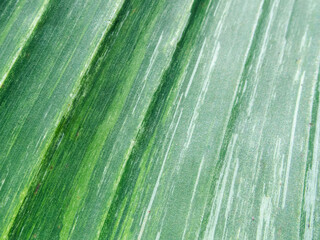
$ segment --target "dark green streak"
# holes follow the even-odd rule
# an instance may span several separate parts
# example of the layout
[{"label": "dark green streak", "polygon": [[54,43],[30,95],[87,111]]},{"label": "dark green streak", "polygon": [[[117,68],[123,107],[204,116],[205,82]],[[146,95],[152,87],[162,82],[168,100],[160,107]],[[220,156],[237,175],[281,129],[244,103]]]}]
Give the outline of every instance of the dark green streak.
[{"label": "dark green streak", "polygon": [[[29,191],[28,196],[16,219],[10,234],[11,239],[24,239],[34,235],[44,239],[57,239],[63,227],[64,217],[73,210],[72,199],[75,195],[75,188],[81,179],[77,179],[77,174],[85,169],[88,164],[95,164],[93,159],[88,158],[88,153],[90,156],[89,144],[107,145],[102,149],[110,149],[113,145],[112,136],[116,135],[117,129],[104,129],[104,133],[99,133],[99,128],[108,118],[111,125],[123,121],[122,115],[128,111],[127,94],[120,94],[131,88],[132,82],[137,74],[139,64],[144,58],[146,41],[150,36],[154,21],[165,6],[165,1],[140,1],[126,1],[114,25],[103,42],[91,69],[83,83],[78,97],[73,104],[73,109],[69,116],[64,119],[56,133],[55,139],[42,162],[42,167],[33,183],[33,188]],[[77,229],[73,234],[69,233],[69,237],[75,239],[84,238],[84,233],[90,239],[97,234],[97,224]],[[105,144],[100,139],[95,142],[95,136],[102,134],[106,137]],[[86,196],[87,192],[83,192],[85,198],[80,201],[90,200],[90,195]],[[125,98],[126,105],[121,106],[122,97]],[[100,156],[103,152],[95,151],[95,156]],[[121,113],[119,117],[113,118],[117,111]],[[120,109],[113,109],[114,104],[118,104]],[[99,215],[94,220],[99,221]],[[90,186],[93,190],[97,186]],[[80,220],[87,223],[87,219]],[[100,209],[102,215],[104,209]]]},{"label": "dark green streak", "polygon": [[317,118],[319,106],[319,98],[320,94],[319,90],[320,84],[320,67],[319,70],[318,79],[315,87],[315,91],[313,99],[312,108],[310,127],[309,134],[308,144],[307,159],[306,164],[304,181],[303,194],[301,206],[300,227],[299,235],[300,239],[304,239],[305,229],[306,224],[309,228],[311,223],[307,222],[305,208],[304,210],[305,204],[305,196],[307,189],[307,177],[312,167],[313,162],[314,158],[313,156],[314,148],[314,143],[316,136],[316,124],[318,119]]},{"label": "dark green streak", "polygon": [[[19,209],[21,203],[24,199],[35,176],[39,170],[42,158],[54,135],[57,126],[62,117],[68,110],[73,98],[71,94],[76,94],[81,80],[81,73],[85,71],[90,64],[91,58],[95,55],[95,50],[104,32],[108,30],[118,9],[111,7],[118,1],[102,1],[94,3],[89,3],[81,0],[76,2],[68,1],[51,1],[27,43],[8,76],[0,93],[0,178],[4,181],[0,193],[1,204],[0,213],[0,238],[5,238],[8,231]],[[100,10],[108,5],[108,9]],[[17,8],[21,7],[18,3]]]},{"label": "dark green streak", "polygon": [[[142,163],[142,157],[152,145],[150,147],[150,140],[154,135],[156,129],[164,116],[164,113],[167,107],[172,103],[168,102],[170,94],[174,94],[174,90],[178,83],[177,81],[186,66],[184,59],[188,59],[192,52],[192,47],[195,43],[196,37],[199,33],[200,27],[205,16],[205,10],[207,7],[209,1],[202,1],[196,0],[193,4],[188,24],[178,45],[172,59],[170,66],[165,72],[160,85],[153,97],[152,102],[149,107],[142,125],[137,137],[136,143],[131,153],[115,195],[102,231],[99,239],[121,239],[121,225],[126,218],[126,214],[132,200],[132,196],[140,170],[141,165],[144,163],[147,169],[150,162]],[[123,207],[124,209],[122,213],[120,211]]]}]

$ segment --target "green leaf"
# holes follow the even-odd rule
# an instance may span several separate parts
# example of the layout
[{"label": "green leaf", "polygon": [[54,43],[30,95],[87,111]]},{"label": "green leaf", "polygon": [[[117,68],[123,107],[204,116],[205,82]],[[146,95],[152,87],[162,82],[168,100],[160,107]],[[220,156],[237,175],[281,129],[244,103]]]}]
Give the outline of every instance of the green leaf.
[{"label": "green leaf", "polygon": [[[319,103],[320,61],[319,0],[247,0],[243,1],[187,0],[67,1],[53,1],[34,2],[33,8],[22,1],[4,1],[0,29],[7,29],[1,36],[8,43],[0,45],[1,54],[6,56],[0,68],[3,85],[0,92],[0,239],[316,239],[320,238],[319,205],[319,155],[320,119]],[[23,23],[13,42],[9,41],[19,22]]]},{"label": "green leaf", "polygon": [[48,8],[48,0],[36,0],[31,2],[26,0],[22,1],[5,1],[5,0],[0,3],[1,14],[0,17],[0,56],[1,60],[0,65],[0,87],[2,86],[4,81],[7,77],[11,69],[16,61],[19,57],[23,50],[25,46],[31,38],[37,26],[42,19],[45,13]]},{"label": "green leaf", "polygon": [[[32,39],[23,50],[24,54],[20,54],[9,74],[5,74],[6,78],[0,93],[0,135],[1,149],[0,154],[1,188],[0,231],[1,239],[5,238],[23,201],[38,171],[44,156],[52,140],[57,127],[62,118],[69,109],[72,101],[79,91],[81,80],[91,65],[92,61],[102,41],[105,37],[121,6],[123,1],[113,1],[87,2],[86,1],[51,3],[42,22],[34,30]],[[18,15],[18,19],[25,17],[27,19],[34,17],[26,11],[23,11],[24,1],[18,1],[15,6],[17,11],[22,8]],[[10,26],[10,20],[6,27],[13,33],[15,25]],[[1,45],[1,49],[5,48],[5,45]]]}]

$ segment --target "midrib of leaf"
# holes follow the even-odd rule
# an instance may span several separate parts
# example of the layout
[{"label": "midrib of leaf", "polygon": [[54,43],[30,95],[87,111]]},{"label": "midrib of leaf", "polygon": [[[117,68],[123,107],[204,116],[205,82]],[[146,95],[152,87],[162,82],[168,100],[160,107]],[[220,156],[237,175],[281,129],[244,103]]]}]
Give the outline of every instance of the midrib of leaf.
[{"label": "midrib of leaf", "polygon": [[[1,148],[1,172],[3,173],[1,181],[1,196],[4,200],[1,211],[1,238],[5,239],[21,204],[26,195],[33,178],[39,169],[40,160],[44,155],[53,137],[54,130],[63,116],[70,110],[71,102],[80,87],[80,81],[87,70],[110,26],[122,4],[122,1],[114,2],[97,3],[87,7],[85,12],[76,10],[63,18],[58,19],[63,25],[51,30],[47,22],[52,20],[62,12],[56,11],[57,5],[53,6],[49,11],[44,11],[46,20],[41,26],[36,28],[30,43],[25,50],[26,54],[14,65],[0,94],[1,102],[1,137],[6,139]],[[34,76],[38,74],[29,67],[36,67],[41,53],[46,59],[44,49],[49,50],[47,46],[43,46],[48,30],[56,34],[55,30],[62,27],[65,31],[68,25],[73,28],[68,29],[69,35],[66,42],[59,45],[61,51],[78,47],[67,42],[71,36],[75,36],[76,26],[81,29],[81,22],[70,25],[73,21],[70,17],[80,16],[89,11],[94,11],[97,15],[91,14],[92,19],[103,23],[97,28],[87,28],[92,24],[97,24],[86,20],[86,26],[82,34],[87,31],[86,39],[89,46],[86,51],[83,51],[84,41],[77,51],[72,50],[71,55],[67,53],[49,56],[51,61],[43,61],[51,68],[50,64],[57,63],[69,57],[62,73],[58,72],[60,79],[65,78],[67,74],[70,80],[59,83],[59,89],[55,90],[55,96],[50,96],[53,92],[49,80],[53,80],[54,72],[45,71],[43,75]],[[21,165],[13,164],[16,158],[23,160],[22,154],[26,154],[28,162]],[[74,65],[77,56],[80,61],[76,68],[66,70],[66,66]],[[41,118],[48,116],[49,110],[51,118],[41,125]],[[50,97],[55,99],[55,107],[50,105]],[[35,119],[39,119],[39,125],[29,124]],[[108,8],[108,13],[101,10],[101,4]],[[35,89],[37,80],[41,88]],[[87,55],[82,59],[74,54],[80,55]],[[48,106],[43,98],[48,97]],[[66,94],[59,98],[56,94]],[[23,94],[18,90],[27,90]],[[46,64],[41,65],[46,71]],[[36,132],[29,135],[30,131]],[[47,80],[46,85],[42,84]],[[17,89],[13,93],[12,89]],[[22,99],[19,103],[18,99]],[[39,44],[38,39],[41,39]]]}]

